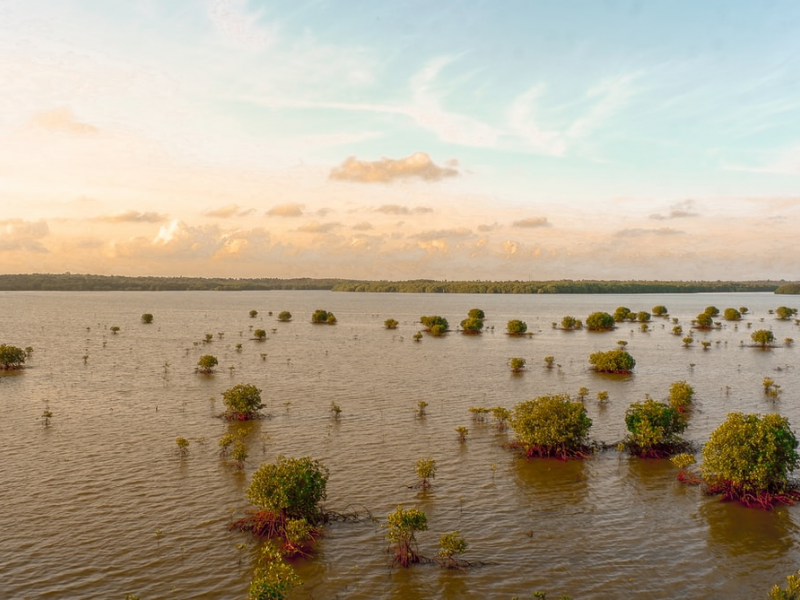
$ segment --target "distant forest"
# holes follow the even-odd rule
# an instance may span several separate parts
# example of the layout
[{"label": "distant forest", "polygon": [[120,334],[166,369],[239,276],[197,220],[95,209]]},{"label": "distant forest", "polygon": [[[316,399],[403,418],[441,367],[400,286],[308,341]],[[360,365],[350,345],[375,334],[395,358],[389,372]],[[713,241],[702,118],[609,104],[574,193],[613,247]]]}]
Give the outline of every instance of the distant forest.
[{"label": "distant forest", "polygon": [[563,280],[555,281],[440,281],[430,280],[392,281],[362,281],[358,280],[297,278],[293,279],[261,278],[247,279],[183,277],[130,277],[64,273],[60,274],[0,274],[0,291],[208,291],[283,290],[328,290],[342,292],[448,293],[535,294],[546,293],[592,294],[687,293],[712,292],[773,292],[777,294],[800,294],[800,284],[770,281],[640,281]]}]

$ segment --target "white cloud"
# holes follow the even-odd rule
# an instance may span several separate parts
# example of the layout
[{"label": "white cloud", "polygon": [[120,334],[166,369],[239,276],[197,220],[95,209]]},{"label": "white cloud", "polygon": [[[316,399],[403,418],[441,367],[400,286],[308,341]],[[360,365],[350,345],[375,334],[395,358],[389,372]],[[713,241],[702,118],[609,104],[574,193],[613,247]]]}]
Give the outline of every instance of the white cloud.
[{"label": "white cloud", "polygon": [[417,152],[405,158],[397,159],[383,158],[377,161],[365,161],[350,157],[343,162],[339,167],[333,169],[330,174],[330,179],[367,183],[388,183],[400,179],[416,178],[431,182],[458,175],[458,171],[450,167],[441,167],[433,163],[428,154],[421,152]]}]

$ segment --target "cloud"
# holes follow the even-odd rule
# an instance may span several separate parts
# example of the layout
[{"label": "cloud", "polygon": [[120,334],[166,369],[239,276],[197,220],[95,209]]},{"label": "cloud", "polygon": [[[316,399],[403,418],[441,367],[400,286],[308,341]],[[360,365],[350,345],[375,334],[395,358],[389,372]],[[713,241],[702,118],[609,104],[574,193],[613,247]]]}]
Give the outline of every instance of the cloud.
[{"label": "cloud", "polygon": [[327,233],[341,227],[341,224],[337,222],[321,223],[313,221],[297,228],[297,231],[304,233]]},{"label": "cloud", "polygon": [[238,46],[253,50],[259,50],[271,45],[275,40],[277,29],[258,25],[260,14],[248,14],[246,10],[247,0],[214,0],[210,3],[208,15],[217,31],[226,40]]},{"label": "cloud", "polygon": [[499,227],[497,223],[493,223],[495,224],[488,225],[482,224],[484,225],[478,225],[477,230],[482,233],[486,233],[494,231]]},{"label": "cloud", "polygon": [[389,204],[385,205],[382,205],[374,210],[378,212],[386,214],[397,215],[424,214],[433,212],[433,208],[419,206],[412,208],[395,204]]},{"label": "cloud", "polygon": [[11,251],[20,250],[38,253],[45,253],[49,252],[47,248],[43,246],[39,240],[49,235],[50,231],[47,222],[43,220],[35,221],[27,221],[20,219],[12,219],[8,220],[0,221],[0,251]]},{"label": "cloud", "polygon": [[92,220],[96,221],[114,223],[130,222],[149,223],[157,223],[166,221],[168,216],[153,212],[139,212],[130,210],[119,213],[97,217]]},{"label": "cloud", "polygon": [[368,231],[373,229],[373,225],[371,223],[367,222],[360,222],[351,227],[353,228],[352,229],[356,231]]},{"label": "cloud", "polygon": [[685,232],[671,228],[648,229],[638,228],[630,228],[628,229],[624,229],[619,231],[614,234],[615,237],[639,237],[649,235],[664,236],[685,235]]},{"label": "cloud", "polygon": [[276,205],[266,212],[266,216],[293,217],[302,217],[305,206],[303,204],[291,203]]},{"label": "cloud", "polygon": [[418,178],[428,182],[439,181],[447,177],[453,177],[459,174],[457,169],[450,167],[441,167],[433,163],[428,154],[421,152],[417,152],[407,157],[399,159],[382,158],[378,161],[362,161],[352,157],[347,158],[339,167],[333,169],[330,174],[330,179],[366,183],[388,183],[399,179]]},{"label": "cloud", "polygon": [[661,214],[653,214],[648,218],[655,220],[664,220],[680,218],[687,218],[696,217],[700,215],[693,210],[695,202],[688,198],[687,200],[673,204],[670,208],[669,212],[665,215]]},{"label": "cloud", "polygon": [[255,209],[242,209],[235,203],[220,208],[207,211],[205,215],[209,217],[221,218],[242,217],[253,213]]},{"label": "cloud", "polygon": [[454,228],[456,229],[438,230],[430,230],[407,236],[411,239],[414,239],[426,242],[430,242],[438,240],[455,239],[462,239],[474,236],[474,233],[470,230],[466,228]]},{"label": "cloud", "polygon": [[547,217],[532,217],[512,222],[512,227],[521,228],[529,228],[550,227],[552,226],[548,221]]},{"label": "cloud", "polygon": [[63,107],[41,112],[34,115],[32,120],[35,125],[42,129],[52,132],[76,134],[82,135],[89,134],[93,134],[99,131],[96,127],[90,124],[78,121],[69,108]]}]

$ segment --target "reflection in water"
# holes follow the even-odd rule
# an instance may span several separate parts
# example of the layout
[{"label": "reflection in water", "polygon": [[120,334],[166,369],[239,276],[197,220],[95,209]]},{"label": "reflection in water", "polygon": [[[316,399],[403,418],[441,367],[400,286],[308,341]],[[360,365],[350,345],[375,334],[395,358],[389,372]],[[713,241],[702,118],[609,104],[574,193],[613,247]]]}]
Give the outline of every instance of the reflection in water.
[{"label": "reflection in water", "polygon": [[736,503],[721,502],[715,497],[711,497],[701,506],[699,511],[708,526],[708,542],[710,547],[723,549],[730,557],[746,556],[753,560],[776,560],[793,548],[798,534],[798,528],[792,517],[792,509],[788,507],[778,507],[771,511],[748,509]]}]

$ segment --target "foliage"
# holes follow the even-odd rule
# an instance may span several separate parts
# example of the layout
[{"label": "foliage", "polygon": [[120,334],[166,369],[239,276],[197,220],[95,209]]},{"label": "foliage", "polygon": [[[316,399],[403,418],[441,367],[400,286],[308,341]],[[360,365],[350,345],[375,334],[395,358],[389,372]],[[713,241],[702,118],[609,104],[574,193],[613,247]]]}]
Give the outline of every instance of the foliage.
[{"label": "foliage", "polygon": [[609,395],[607,391],[603,390],[604,391],[598,391],[596,397],[597,397],[598,403],[603,404],[607,403],[609,399]]},{"label": "foliage", "polygon": [[578,393],[578,397],[582,402],[587,397],[589,393],[589,389],[583,386],[579,388]]},{"label": "foliage", "polygon": [[188,440],[183,437],[177,437],[175,441],[176,441],[177,450],[178,454],[182,457],[188,453],[188,449],[190,444]]},{"label": "foliage", "polygon": [[712,317],[718,316],[720,312],[719,309],[715,306],[709,306],[705,308],[704,313]]},{"label": "foliage", "polygon": [[757,415],[734,412],[712,433],[702,452],[703,462],[701,469],[710,493],[723,495],[723,500],[737,500],[748,506],[756,505],[766,508],[777,502],[790,501],[792,496],[787,475],[797,466],[800,459],[797,452],[798,442],[786,418],[777,414]]},{"label": "foliage", "polygon": [[261,390],[254,385],[248,384],[239,384],[223,392],[223,401],[227,409],[226,415],[229,419],[244,420],[254,419],[258,416],[258,411],[265,406],[261,401]]},{"label": "foliage", "polygon": [[581,402],[571,401],[567,394],[541,396],[535,399],[519,403],[512,410],[510,424],[514,430],[519,443],[525,450],[527,457],[537,456],[542,457],[554,456],[563,459],[583,456],[586,451],[588,432],[592,422]]},{"label": "foliage", "polygon": [[641,457],[658,458],[672,454],[686,443],[678,436],[686,429],[686,423],[679,411],[668,404],[648,399],[643,402],[632,403],[626,412],[625,421],[629,433],[623,443],[630,453]]},{"label": "foliage", "polygon": [[481,320],[485,320],[485,314],[483,310],[476,308],[472,308],[468,313],[468,318],[472,318]]},{"label": "foliage", "polygon": [[120,330],[120,327],[118,326],[112,326],[109,328],[112,333],[112,334],[116,335]]},{"label": "foliage", "polygon": [[708,329],[712,328],[714,323],[712,315],[706,312],[703,312],[698,315],[695,320],[698,329]]},{"label": "foliage", "polygon": [[198,370],[203,373],[213,373],[214,367],[218,365],[218,361],[216,357],[212,355],[202,355],[198,361]]},{"label": "foliage", "polygon": [[462,568],[462,563],[456,556],[466,552],[469,547],[468,543],[459,531],[453,531],[442,535],[439,542],[440,547],[438,552],[439,562],[443,568]]},{"label": "foliage", "polygon": [[244,468],[244,463],[248,457],[248,451],[247,446],[245,442],[241,441],[237,441],[231,453],[231,457],[235,463],[236,467],[240,470]]},{"label": "foliage", "polygon": [[775,311],[777,318],[781,320],[788,320],[798,313],[798,309],[786,307],[787,306],[779,306]]},{"label": "foliage", "polygon": [[651,319],[651,314],[645,311],[638,311],[636,317],[637,315],[637,320],[641,323],[646,323],[650,321]]},{"label": "foliage", "polygon": [[762,348],[765,348],[770,345],[774,342],[774,335],[772,331],[766,330],[758,330],[751,333],[751,339]]},{"label": "foliage", "polygon": [[150,313],[143,313],[141,317],[141,322],[144,324],[150,324],[152,323],[154,318],[152,314]]},{"label": "foliage", "polygon": [[312,315],[311,321],[315,324],[335,324],[337,320],[333,313],[320,309],[316,309]]},{"label": "foliage", "polygon": [[599,351],[591,354],[588,361],[594,366],[596,371],[604,373],[615,373],[619,374],[630,373],[635,366],[636,361],[627,351],[620,349],[608,351]]},{"label": "foliage", "polygon": [[470,317],[461,321],[460,325],[464,333],[469,334],[479,334],[484,326],[483,320],[474,317]]},{"label": "foliage", "polygon": [[724,319],[730,321],[737,321],[741,320],[741,312],[734,308],[726,308],[723,313]]},{"label": "foliage", "polygon": [[684,469],[693,464],[696,464],[696,460],[693,454],[685,453],[681,453],[672,457],[670,460],[674,465],[681,469]]},{"label": "foliage", "polygon": [[694,338],[690,336],[686,336],[682,338],[683,346],[687,348],[694,342]]},{"label": "foliage", "polygon": [[767,600],[800,600],[800,570],[798,573],[787,576],[787,587],[783,590],[777,583],[773,586],[768,595]]},{"label": "foliage", "polygon": [[337,404],[333,401],[331,401],[330,405],[330,409],[331,415],[334,419],[338,419],[339,418],[342,411],[342,410],[338,404]]},{"label": "foliage", "polygon": [[512,373],[518,373],[525,369],[526,363],[526,359],[519,357],[512,357],[509,361],[510,366]]},{"label": "foliage", "polygon": [[448,330],[449,324],[447,320],[441,316],[436,315],[432,316],[421,316],[420,321],[423,325],[426,331],[427,331],[434,335],[440,335]]},{"label": "foliage", "polygon": [[669,392],[669,404],[679,412],[684,412],[692,402],[693,397],[695,392],[692,386],[688,384],[684,379],[671,384]]},{"label": "foliage", "polygon": [[277,320],[281,322],[286,322],[291,321],[292,317],[292,316],[291,312],[287,311],[282,311],[277,315]]},{"label": "foliage", "polygon": [[615,322],[623,322],[628,318],[632,311],[628,307],[622,306],[618,306],[613,314],[613,318]]},{"label": "foliage", "polygon": [[249,311],[249,314],[250,318],[256,318],[258,314],[258,311],[254,309],[253,309]]},{"label": "foliage", "polygon": [[605,312],[594,312],[587,317],[586,322],[587,329],[594,331],[605,330],[612,330],[615,326],[615,321],[613,316]]},{"label": "foliage", "polygon": [[412,337],[416,342],[420,342],[423,336],[421,332],[417,331]]},{"label": "foliage", "polygon": [[302,583],[292,567],[286,563],[280,551],[269,542],[262,547],[249,588],[248,600],[284,600],[288,592]]},{"label": "foliage", "polygon": [[247,498],[262,510],[284,519],[304,519],[313,525],[317,523],[323,518],[319,505],[326,497],[326,489],[329,471],[319,460],[313,460],[309,457],[291,458],[279,455],[274,463],[264,463],[255,471],[247,491]]},{"label": "foliage", "polygon": [[254,337],[259,341],[264,341],[266,338],[266,331],[263,329],[255,329],[253,333]]},{"label": "foliage", "polygon": [[418,417],[422,418],[422,417],[426,416],[426,407],[428,406],[428,402],[424,401],[425,400],[420,400],[417,404],[417,409],[416,413]]},{"label": "foliage", "polygon": [[459,441],[461,442],[465,442],[468,434],[469,432],[468,428],[463,426],[459,426],[455,428],[455,430],[459,436]]},{"label": "foliage", "polygon": [[22,368],[26,359],[26,354],[24,350],[18,347],[6,344],[2,344],[0,347],[0,367],[4,370],[9,370]]},{"label": "foliage", "polygon": [[565,330],[572,330],[581,329],[583,325],[581,321],[571,316],[563,316],[561,323],[561,328]]},{"label": "foliage", "polygon": [[545,361],[547,369],[552,369],[555,363],[555,357],[551,355],[550,355],[543,357],[544,363]]},{"label": "foliage", "polygon": [[388,529],[387,539],[394,545],[390,548],[394,553],[393,564],[397,563],[404,567],[408,567],[413,563],[419,562],[420,558],[417,552],[415,532],[428,530],[427,517],[423,511],[413,507],[405,510],[400,504],[396,510],[387,516],[387,524],[382,526]]},{"label": "foliage", "polygon": [[230,448],[233,444],[235,440],[233,433],[228,432],[221,436],[218,441],[218,451],[220,456],[225,456],[230,452]]},{"label": "foliage", "polygon": [[384,320],[384,327],[387,329],[396,329],[399,323],[398,321],[392,318],[391,318]]},{"label": "foliage", "polygon": [[520,320],[510,320],[507,324],[507,333],[511,335],[524,335],[527,331],[527,324]]},{"label": "foliage", "polygon": [[668,311],[666,306],[662,305],[657,305],[652,308],[652,314],[659,317],[664,317],[668,316]]},{"label": "foliage", "polygon": [[436,461],[432,458],[428,457],[426,458],[421,458],[417,459],[415,467],[416,472],[421,481],[420,485],[424,489],[430,488],[431,484],[429,480],[435,478],[436,470]]}]

